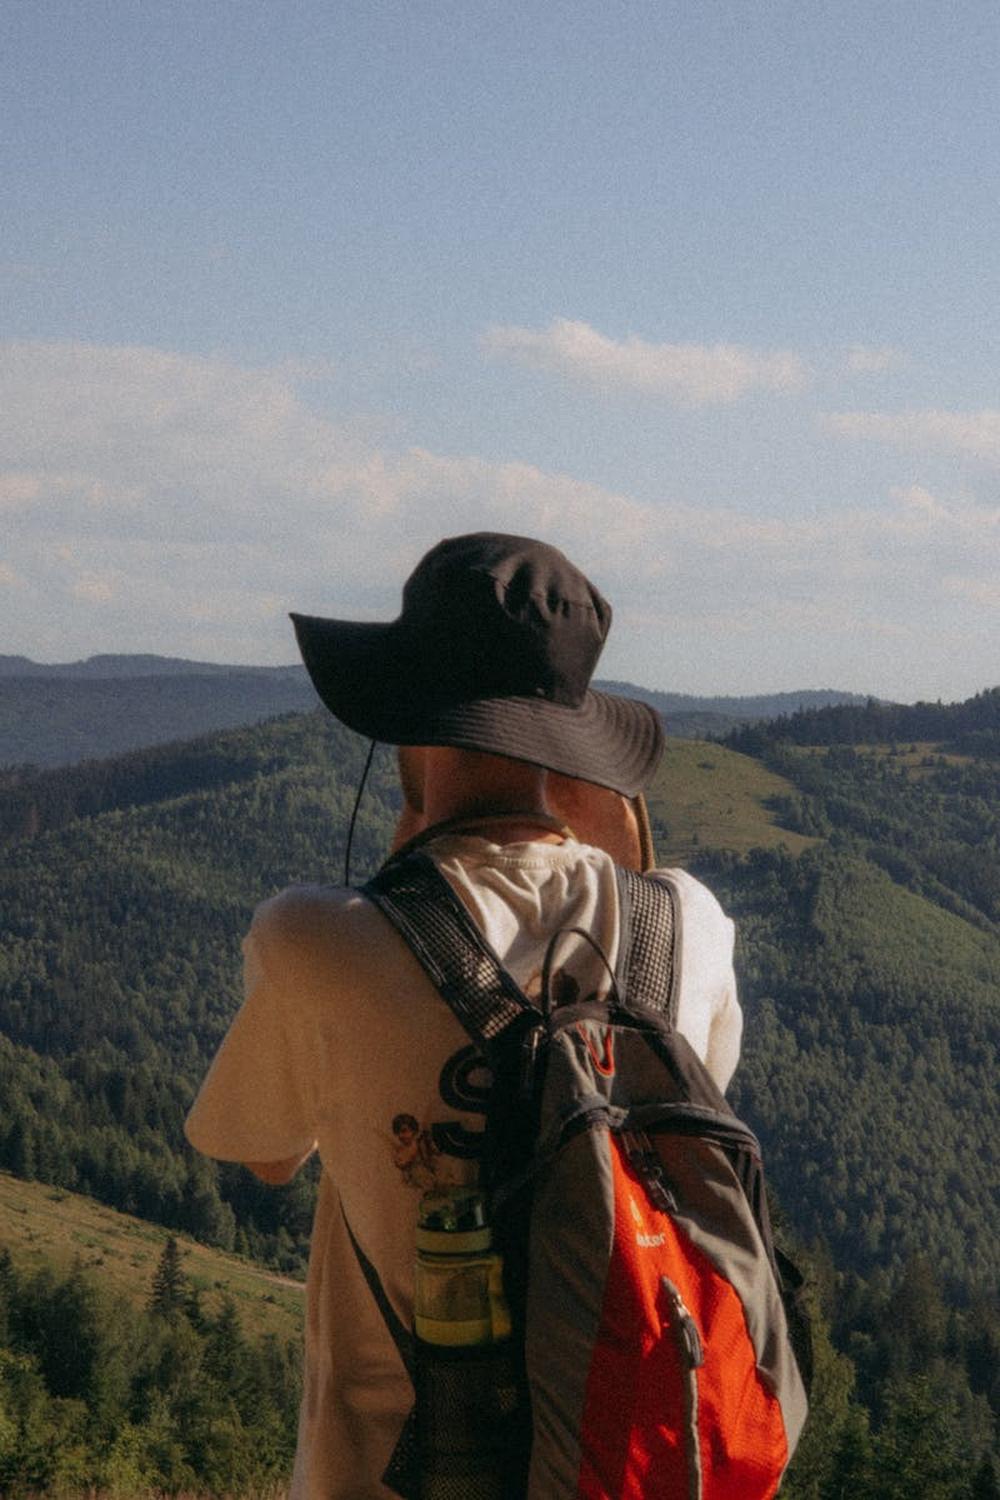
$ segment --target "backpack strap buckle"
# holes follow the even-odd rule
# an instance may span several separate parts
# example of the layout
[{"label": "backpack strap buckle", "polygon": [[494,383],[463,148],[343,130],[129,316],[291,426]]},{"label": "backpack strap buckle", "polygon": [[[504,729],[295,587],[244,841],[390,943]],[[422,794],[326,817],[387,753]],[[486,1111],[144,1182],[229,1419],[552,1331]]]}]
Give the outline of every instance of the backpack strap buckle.
[{"label": "backpack strap buckle", "polygon": [[644,1186],[654,1206],[666,1213],[676,1213],[678,1207],[676,1198],[666,1179],[661,1162],[650,1137],[644,1130],[630,1130],[620,1132],[620,1138],[626,1159]]}]

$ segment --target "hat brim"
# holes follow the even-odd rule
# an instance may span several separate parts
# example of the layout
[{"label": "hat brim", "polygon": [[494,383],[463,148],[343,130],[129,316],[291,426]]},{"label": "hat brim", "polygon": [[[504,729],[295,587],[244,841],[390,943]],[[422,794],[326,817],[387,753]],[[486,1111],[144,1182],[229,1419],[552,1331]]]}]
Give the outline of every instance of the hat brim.
[{"label": "hat brim", "polygon": [[540,698],[513,696],[475,698],[458,702],[439,702],[433,665],[414,651],[412,637],[397,621],[386,624],[349,622],[295,614],[291,615],[303,660],[320,700],[339,721],[369,738],[396,745],[442,745],[506,756],[612,789],[633,798],[648,785],[663,752],[663,729],[659,714],[647,703],[589,689],[577,708]]}]

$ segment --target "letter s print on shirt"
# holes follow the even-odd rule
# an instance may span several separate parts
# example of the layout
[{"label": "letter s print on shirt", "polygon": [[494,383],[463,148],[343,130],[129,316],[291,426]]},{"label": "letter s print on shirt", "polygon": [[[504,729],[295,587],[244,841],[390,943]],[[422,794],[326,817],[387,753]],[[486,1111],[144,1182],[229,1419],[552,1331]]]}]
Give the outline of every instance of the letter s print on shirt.
[{"label": "letter s print on shirt", "polygon": [[[485,1059],[475,1046],[469,1044],[452,1054],[443,1065],[439,1080],[439,1092],[446,1105],[467,1114],[486,1115],[493,1077]],[[478,1160],[482,1153],[483,1131],[468,1129],[457,1122],[435,1122],[431,1128],[434,1145],[441,1154],[464,1160]],[[578,1003],[582,990],[576,979],[564,969],[558,969],[553,974],[550,986],[554,1006]],[[541,989],[541,971],[531,977],[525,989],[525,995],[537,1005]],[[596,1001],[599,997],[596,990],[587,994],[586,999]]]},{"label": "letter s print on shirt", "polygon": [[[492,1083],[491,1073],[485,1060],[473,1045],[467,1045],[448,1058],[442,1069],[439,1081],[439,1092],[444,1102],[454,1110],[485,1116]],[[434,1145],[440,1153],[466,1160],[477,1160],[482,1152],[482,1130],[470,1131],[458,1122],[437,1122],[430,1127]]]}]

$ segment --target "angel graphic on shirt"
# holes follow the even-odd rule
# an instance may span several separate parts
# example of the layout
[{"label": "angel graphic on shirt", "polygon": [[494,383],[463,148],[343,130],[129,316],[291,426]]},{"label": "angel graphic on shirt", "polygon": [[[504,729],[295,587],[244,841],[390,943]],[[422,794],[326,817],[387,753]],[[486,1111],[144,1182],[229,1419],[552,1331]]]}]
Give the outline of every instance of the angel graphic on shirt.
[{"label": "angel graphic on shirt", "polygon": [[430,1131],[421,1128],[416,1118],[411,1113],[398,1113],[393,1119],[391,1127],[393,1137],[392,1154],[394,1163],[407,1185],[424,1191],[437,1183],[437,1163],[440,1153]]}]

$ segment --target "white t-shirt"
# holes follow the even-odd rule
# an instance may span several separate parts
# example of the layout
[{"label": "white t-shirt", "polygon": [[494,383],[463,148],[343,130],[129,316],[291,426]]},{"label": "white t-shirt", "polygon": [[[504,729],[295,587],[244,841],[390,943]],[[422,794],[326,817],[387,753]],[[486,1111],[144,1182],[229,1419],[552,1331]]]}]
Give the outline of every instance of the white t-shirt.
[{"label": "white t-shirt", "polygon": [[[385,1317],[411,1328],[414,1231],[419,1198],[429,1186],[473,1181],[489,1077],[468,1038],[403,941],[380,913],[357,893],[342,888],[296,887],[261,905],[245,942],[245,998],[210,1068],[185,1126],[190,1142],[203,1153],[222,1160],[278,1161],[319,1148],[323,1166],[312,1236],[307,1288],[305,1383],[290,1500],[385,1500],[393,1494],[382,1482],[413,1401],[412,1387]],[[603,851],[571,841],[558,845],[534,842],[497,846],[480,837],[452,834],[426,846],[506,966],[528,995],[536,993],[548,938],[558,927],[581,926],[595,936],[613,968],[618,944],[618,905],[613,863]],[[666,871],[677,898],[678,1029],[686,1036],[723,1090],[738,1061],[742,1020],[732,971],[733,926],[708,890],[684,871]],[[604,967],[586,942],[566,938],[557,965],[578,984],[581,999],[607,988]]]}]

